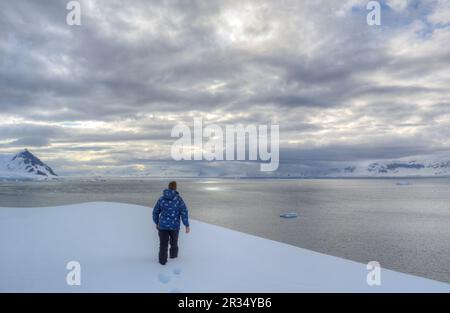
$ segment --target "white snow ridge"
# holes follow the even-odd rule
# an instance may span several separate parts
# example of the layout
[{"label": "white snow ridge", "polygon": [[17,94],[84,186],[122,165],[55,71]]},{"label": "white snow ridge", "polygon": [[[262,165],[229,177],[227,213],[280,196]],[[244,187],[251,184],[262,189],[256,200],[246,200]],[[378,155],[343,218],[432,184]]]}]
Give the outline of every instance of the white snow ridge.
[{"label": "white snow ridge", "polygon": [[[381,269],[381,286],[369,286],[367,282],[367,265],[326,255],[197,221],[192,221],[190,235],[180,233],[180,258],[168,262],[164,267],[157,262],[158,236],[151,217],[152,208],[134,205],[111,203],[89,203],[85,204],[43,208],[0,208],[0,292],[450,292],[450,285],[388,270]],[[69,286],[66,279],[70,271],[66,267],[71,260],[80,263],[80,285]]]}]

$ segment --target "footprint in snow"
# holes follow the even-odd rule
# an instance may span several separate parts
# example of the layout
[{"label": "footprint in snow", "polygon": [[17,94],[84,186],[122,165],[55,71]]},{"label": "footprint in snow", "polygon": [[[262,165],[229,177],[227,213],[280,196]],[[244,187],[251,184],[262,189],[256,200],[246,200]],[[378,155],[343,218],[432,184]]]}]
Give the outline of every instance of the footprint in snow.
[{"label": "footprint in snow", "polygon": [[[159,282],[166,285],[170,283],[170,285],[174,285],[172,286],[173,288],[169,290],[172,293],[180,293],[183,291],[176,285],[178,284],[177,280],[178,280],[182,272],[182,268],[180,267],[174,267],[176,268],[172,269],[170,273],[159,272],[158,277]],[[172,279],[175,278],[175,280]]]},{"label": "footprint in snow", "polygon": [[161,283],[166,284],[170,282],[171,278],[170,276],[164,273],[159,273],[158,275],[158,279]]},{"label": "footprint in snow", "polygon": [[178,275],[180,275],[182,271],[182,269],[178,267],[173,270],[173,274]]}]

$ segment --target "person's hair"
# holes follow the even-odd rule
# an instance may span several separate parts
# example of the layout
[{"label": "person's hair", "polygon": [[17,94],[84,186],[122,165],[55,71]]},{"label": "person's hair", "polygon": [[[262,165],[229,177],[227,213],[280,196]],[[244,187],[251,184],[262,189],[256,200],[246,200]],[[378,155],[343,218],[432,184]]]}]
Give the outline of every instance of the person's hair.
[{"label": "person's hair", "polygon": [[168,188],[172,190],[176,190],[177,188],[177,183],[175,181],[171,181],[168,186]]}]

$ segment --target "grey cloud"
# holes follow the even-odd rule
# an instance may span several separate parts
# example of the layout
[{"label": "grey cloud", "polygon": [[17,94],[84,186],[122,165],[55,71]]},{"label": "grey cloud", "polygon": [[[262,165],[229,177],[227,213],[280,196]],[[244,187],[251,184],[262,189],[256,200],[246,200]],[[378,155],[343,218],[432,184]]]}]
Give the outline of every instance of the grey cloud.
[{"label": "grey cloud", "polygon": [[9,144],[8,145],[8,146],[25,147],[23,148],[30,147],[42,147],[49,146],[50,142],[47,138],[38,136],[34,136],[32,137],[26,137],[20,138],[16,140]]},{"label": "grey cloud", "polygon": [[[428,36],[413,33],[410,23],[422,21],[435,7],[431,2],[408,7],[408,12],[387,11],[382,28],[371,28],[365,25],[365,11],[363,5],[357,5],[340,17],[335,14],[342,5],[342,1],[284,1],[275,3],[270,1],[136,1],[126,5],[121,1],[82,1],[82,27],[70,27],[65,24],[65,1],[2,1],[0,16],[0,115],[10,119],[18,119],[17,123],[0,123],[0,139],[12,141],[14,145],[37,145],[56,155],[65,152],[97,152],[116,156],[122,162],[127,161],[114,143],[128,144],[130,148],[148,141],[164,150],[170,142],[170,130],[177,121],[187,121],[193,116],[213,113],[221,117],[229,114],[228,123],[266,124],[276,120],[280,125],[284,141],[308,138],[322,142],[313,147],[308,143],[287,145],[289,149],[282,153],[284,162],[310,162],[316,160],[347,160],[400,157],[444,149],[449,126],[444,116],[449,114],[449,55],[444,26],[439,38],[432,37],[433,30],[427,25]],[[233,10],[232,17],[244,24],[253,18],[245,15],[241,21],[239,15],[248,11],[244,5],[255,6],[255,24],[248,24],[237,30],[242,38],[223,39],[219,33],[224,22],[223,14]],[[414,53],[397,54],[389,44],[404,40],[403,34],[428,47],[426,55]],[[126,129],[111,127],[110,131],[61,127],[65,122],[104,121],[110,126],[125,125]],[[176,117],[176,121],[162,122],[139,117],[148,114]],[[375,136],[385,136],[390,142],[368,142]],[[215,91],[207,88],[216,84],[221,85]],[[401,131],[405,128],[415,129],[406,134]],[[267,35],[269,39],[253,40]],[[402,47],[413,52],[413,46]],[[232,26],[224,25],[225,33]]]},{"label": "grey cloud", "polygon": [[59,135],[64,136],[65,132],[63,128],[59,126],[55,126],[43,125],[28,123],[14,123],[10,124],[0,124],[0,137],[2,140],[7,139],[12,139],[16,138],[26,137],[30,138],[35,136],[46,137],[53,137]]},{"label": "grey cloud", "polygon": [[[430,149],[430,145],[398,142],[384,145],[373,146],[369,144],[353,145],[333,145],[324,147],[305,149],[282,149],[280,152],[280,159],[282,163],[317,164],[317,163],[338,162],[356,162],[362,160],[369,160],[396,159],[411,156],[424,155],[429,153]],[[439,151],[448,151],[448,146],[447,149],[443,149]]]}]

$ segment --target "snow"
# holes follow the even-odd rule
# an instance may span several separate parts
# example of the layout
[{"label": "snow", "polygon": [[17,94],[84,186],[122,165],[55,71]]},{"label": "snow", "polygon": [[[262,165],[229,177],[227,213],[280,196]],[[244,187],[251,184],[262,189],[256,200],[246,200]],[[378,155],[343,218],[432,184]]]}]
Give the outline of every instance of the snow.
[{"label": "snow", "polygon": [[15,179],[25,179],[37,176],[37,175],[24,172],[20,171],[13,171],[8,167],[11,163],[11,161],[13,157],[13,155],[0,155],[0,178]]},{"label": "snow", "polygon": [[[41,161],[32,154],[26,149],[14,155],[10,155],[4,154],[0,155],[0,179],[4,179],[11,180],[9,179],[26,180],[43,180],[54,179],[55,177],[53,170],[44,163],[40,164],[30,164],[31,161]],[[38,172],[42,173],[44,175],[37,175]],[[28,163],[27,165],[26,160]]]},{"label": "snow", "polygon": [[[126,204],[96,202],[58,207],[38,208],[0,208],[0,291],[5,292],[333,292],[450,292],[450,285],[383,269],[381,273],[381,286],[370,286],[366,283],[367,265],[330,256],[193,220],[191,220],[191,234],[180,233],[180,254],[178,259],[169,261],[165,267],[157,262],[158,235],[151,219],[151,208]],[[70,286],[66,284],[67,264],[71,261],[78,261],[81,266],[81,286]]]}]

